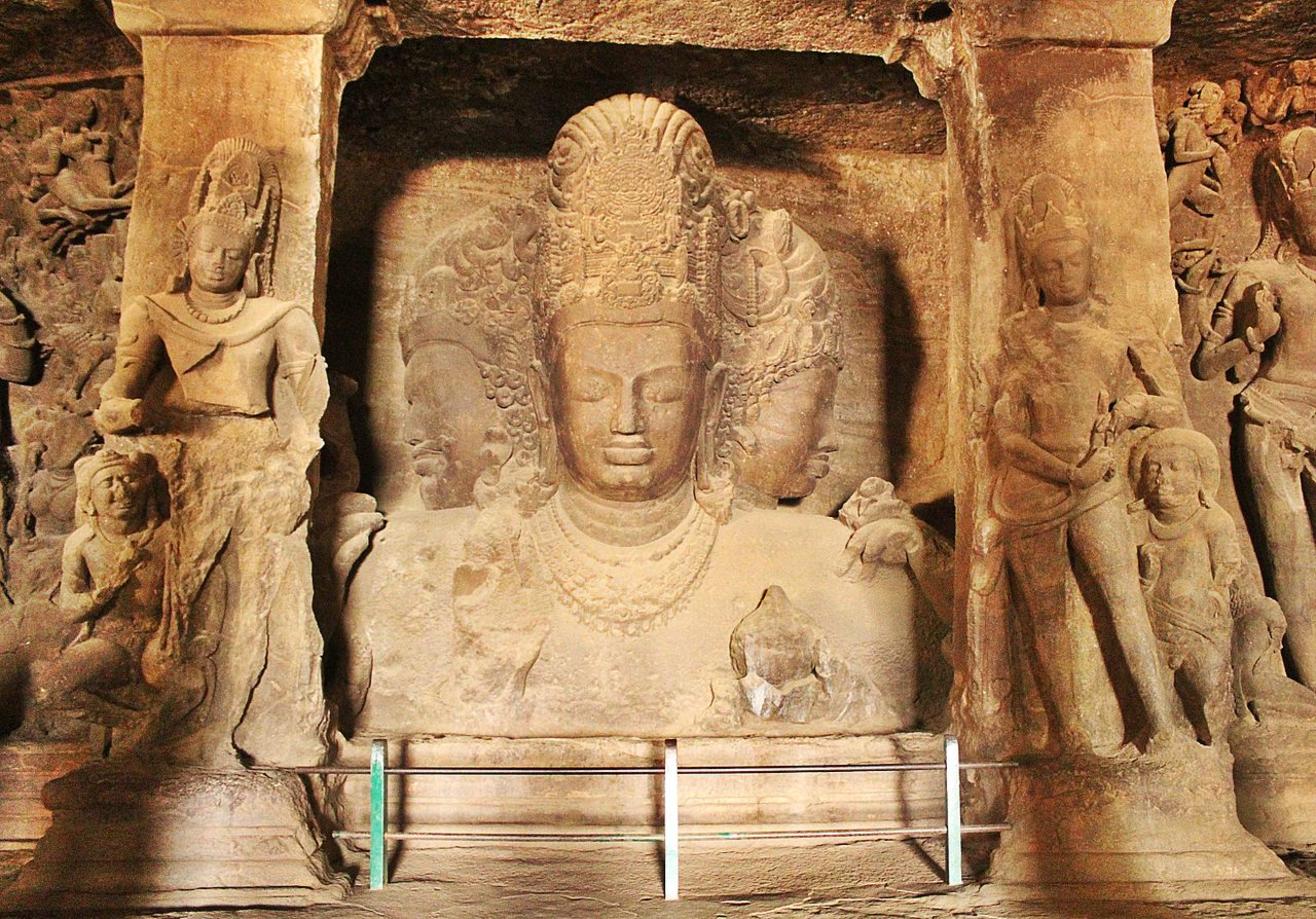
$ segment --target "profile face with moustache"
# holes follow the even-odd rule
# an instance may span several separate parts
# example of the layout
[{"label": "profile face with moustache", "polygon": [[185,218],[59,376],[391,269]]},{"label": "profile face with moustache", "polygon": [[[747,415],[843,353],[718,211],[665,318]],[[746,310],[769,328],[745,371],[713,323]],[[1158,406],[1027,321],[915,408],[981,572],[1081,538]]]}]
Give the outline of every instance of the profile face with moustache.
[{"label": "profile face with moustache", "polygon": [[410,451],[413,469],[420,479],[420,493],[426,508],[436,510],[472,504],[474,484],[487,464],[484,449],[489,433],[501,430],[502,420],[495,402],[486,396],[480,368],[470,351],[459,343],[439,341],[420,346],[407,362],[404,385],[408,408],[404,424],[404,439]]},{"label": "profile face with moustache", "polygon": [[670,323],[623,324],[600,321],[577,325],[560,333],[547,376],[548,394],[563,469],[581,489],[599,498],[626,502],[665,497],[688,481],[702,421],[707,370],[692,330]]}]

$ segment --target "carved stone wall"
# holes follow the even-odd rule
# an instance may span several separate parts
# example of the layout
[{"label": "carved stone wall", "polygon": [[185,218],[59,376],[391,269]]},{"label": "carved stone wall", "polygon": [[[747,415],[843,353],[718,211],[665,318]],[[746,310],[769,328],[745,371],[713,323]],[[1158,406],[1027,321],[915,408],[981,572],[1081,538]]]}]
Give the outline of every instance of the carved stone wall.
[{"label": "carved stone wall", "polygon": [[55,613],[62,541],[74,528],[74,462],[100,444],[90,418],[112,360],[119,308],[127,217],[131,205],[141,116],[141,80],[132,78],[0,93],[0,295],[13,304],[30,334],[31,373],[0,384],[0,429],[4,436],[0,475],[4,479],[3,594],[0,598],[0,665],[7,730],[20,727],[36,736],[67,732],[71,726],[34,722],[28,681],[30,664],[51,657],[68,637]]}]

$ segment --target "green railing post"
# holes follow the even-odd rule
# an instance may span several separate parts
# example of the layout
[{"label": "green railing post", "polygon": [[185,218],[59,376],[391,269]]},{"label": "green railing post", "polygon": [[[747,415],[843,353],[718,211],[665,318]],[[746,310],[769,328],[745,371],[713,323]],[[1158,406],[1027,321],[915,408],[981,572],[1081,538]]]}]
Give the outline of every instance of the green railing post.
[{"label": "green railing post", "polygon": [[370,835],[369,868],[370,890],[382,889],[386,883],[387,782],[387,745],[384,739],[376,739],[372,742],[370,766]]}]

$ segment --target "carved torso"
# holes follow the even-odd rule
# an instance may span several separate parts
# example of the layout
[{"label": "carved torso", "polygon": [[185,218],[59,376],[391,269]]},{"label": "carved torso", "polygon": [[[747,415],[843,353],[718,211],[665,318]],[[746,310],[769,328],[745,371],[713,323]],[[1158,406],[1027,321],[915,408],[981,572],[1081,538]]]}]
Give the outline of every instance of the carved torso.
[{"label": "carved torso", "polygon": [[[547,736],[610,734],[649,736],[776,733],[804,734],[893,730],[913,726],[919,652],[915,591],[904,570],[887,569],[875,580],[851,583],[835,572],[850,529],[828,518],[771,511],[740,511],[718,530],[701,579],[667,619],[659,615],[627,635],[618,615],[589,621],[559,602],[552,572],[519,545],[515,556],[531,562],[514,573],[515,587],[484,592],[472,615],[454,610],[453,574],[462,564],[465,541],[479,513],[469,509],[393,515],[363,563],[350,594],[345,625],[351,641],[368,643],[373,660],[369,696],[357,729]],[[880,682],[884,714],[863,724],[807,724],[729,720],[714,707],[714,694],[736,685],[730,652],[731,633],[775,583],[820,626],[840,659]],[[526,666],[523,696],[511,699],[492,682]],[[478,633],[475,645],[463,644],[455,615],[464,615]],[[519,534],[506,534],[515,544],[528,539],[529,522]],[[625,594],[614,599],[619,612],[629,607]]]},{"label": "carved torso", "polygon": [[215,323],[206,322],[194,316],[183,294],[161,294],[140,298],[126,308],[121,328],[139,333],[130,341],[125,334],[119,350],[146,351],[160,341],[176,376],[179,390],[168,395],[166,405],[186,411],[210,414],[264,415],[270,411],[270,389],[280,333],[285,325],[314,326],[310,315],[300,304],[263,297],[247,299],[232,319]]},{"label": "carved torso", "polygon": [[[91,631],[93,636],[114,642],[132,653],[136,659],[159,620],[163,594],[165,556],[169,527],[165,523],[156,526],[147,534],[138,534],[133,540],[141,545],[137,552],[138,561],[133,565],[126,581],[103,612],[94,619]],[[114,580],[122,564],[120,554],[124,552],[128,538],[114,539],[96,531],[91,524],[85,524],[71,536],[65,551],[65,565],[81,565],[90,589]]]},{"label": "carved torso", "polygon": [[1239,563],[1234,524],[1228,514],[1216,505],[1199,508],[1189,519],[1179,522],[1161,522],[1148,511],[1139,511],[1134,523],[1144,589],[1148,597],[1154,629],[1161,640],[1175,643],[1183,633],[1191,633],[1214,643],[1227,644],[1230,623],[1227,599],[1217,586],[1222,574],[1231,578]]}]

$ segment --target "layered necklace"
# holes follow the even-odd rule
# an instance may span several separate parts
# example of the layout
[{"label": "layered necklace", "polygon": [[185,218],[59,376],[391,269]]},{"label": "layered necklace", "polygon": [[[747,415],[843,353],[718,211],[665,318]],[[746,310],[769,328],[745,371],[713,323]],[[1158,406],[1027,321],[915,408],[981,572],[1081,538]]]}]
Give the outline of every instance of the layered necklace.
[{"label": "layered necklace", "polygon": [[705,576],[718,528],[717,522],[694,501],[680,522],[670,531],[652,541],[634,546],[615,545],[587,534],[571,518],[562,506],[563,497],[560,491],[529,521],[528,527],[536,555],[549,574],[555,588],[557,604],[571,613],[578,621],[600,632],[636,636],[667,622],[683,610]]},{"label": "layered necklace", "polygon": [[239,294],[236,301],[230,306],[216,310],[207,309],[199,307],[194,303],[191,291],[184,291],[184,303],[189,313],[200,322],[208,324],[222,324],[232,320],[242,313],[248,302],[248,298],[243,294]]}]

